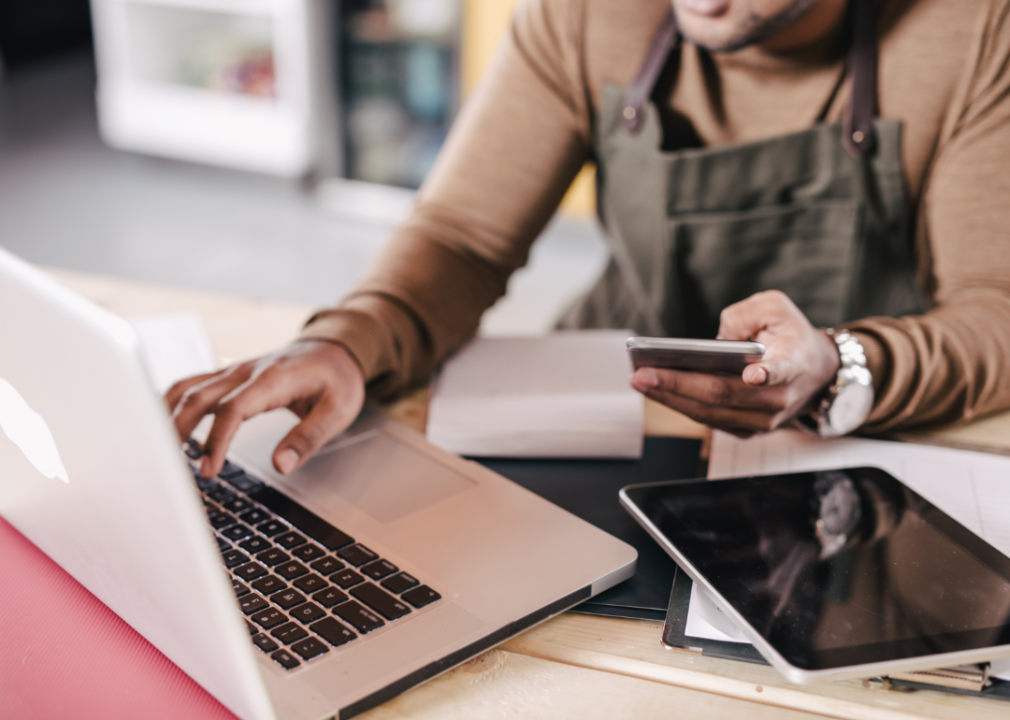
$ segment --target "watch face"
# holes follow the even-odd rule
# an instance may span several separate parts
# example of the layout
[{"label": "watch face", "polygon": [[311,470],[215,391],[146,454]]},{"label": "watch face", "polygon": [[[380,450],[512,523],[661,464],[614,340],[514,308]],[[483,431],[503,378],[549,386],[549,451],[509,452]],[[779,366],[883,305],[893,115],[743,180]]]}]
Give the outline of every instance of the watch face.
[{"label": "watch face", "polygon": [[872,387],[855,382],[851,382],[840,388],[827,412],[827,419],[832,429],[840,434],[846,434],[858,428],[868,416],[872,408],[873,400],[873,392]]}]

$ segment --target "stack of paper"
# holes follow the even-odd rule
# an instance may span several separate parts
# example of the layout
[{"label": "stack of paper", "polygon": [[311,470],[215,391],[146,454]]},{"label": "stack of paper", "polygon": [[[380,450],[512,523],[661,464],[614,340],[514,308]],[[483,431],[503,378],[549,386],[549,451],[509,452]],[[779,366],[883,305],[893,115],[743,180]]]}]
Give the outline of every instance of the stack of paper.
[{"label": "stack of paper", "polygon": [[428,440],[457,454],[490,457],[592,457],[637,458],[641,455],[643,431],[643,398],[628,385],[633,370],[625,347],[628,331],[572,331],[540,337],[475,339],[446,364],[435,384],[427,424]]}]

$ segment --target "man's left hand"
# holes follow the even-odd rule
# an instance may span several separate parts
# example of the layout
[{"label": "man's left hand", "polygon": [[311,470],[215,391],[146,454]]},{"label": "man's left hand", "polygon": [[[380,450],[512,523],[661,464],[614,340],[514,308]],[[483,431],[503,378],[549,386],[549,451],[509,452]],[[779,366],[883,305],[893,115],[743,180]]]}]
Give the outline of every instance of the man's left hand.
[{"label": "man's left hand", "polygon": [[794,303],[783,292],[766,290],[728,307],[721,313],[719,338],[729,340],[752,340],[765,344],[766,352],[761,362],[748,365],[740,376],[725,376],[656,368],[639,368],[632,378],[631,385],[639,392],[700,422],[742,437],[773,430],[810,408],[815,398],[834,380],[840,365],[839,353],[834,342],[825,332],[814,327]]}]

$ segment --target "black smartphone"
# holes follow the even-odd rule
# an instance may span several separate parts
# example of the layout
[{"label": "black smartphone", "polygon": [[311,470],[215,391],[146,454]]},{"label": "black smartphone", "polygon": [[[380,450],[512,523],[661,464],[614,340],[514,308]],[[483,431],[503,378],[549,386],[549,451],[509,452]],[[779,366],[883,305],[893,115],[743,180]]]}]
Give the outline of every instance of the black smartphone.
[{"label": "black smartphone", "polygon": [[634,368],[647,367],[684,370],[717,374],[740,374],[747,365],[761,361],[765,352],[764,344],[751,341],[707,340],[701,339],[661,338],[634,336],[626,341]]}]

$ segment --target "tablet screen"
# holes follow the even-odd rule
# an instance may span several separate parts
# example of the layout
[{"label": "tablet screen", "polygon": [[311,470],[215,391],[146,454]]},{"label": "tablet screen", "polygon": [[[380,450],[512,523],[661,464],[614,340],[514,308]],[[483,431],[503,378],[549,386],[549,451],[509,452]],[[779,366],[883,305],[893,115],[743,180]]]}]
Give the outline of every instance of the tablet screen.
[{"label": "tablet screen", "polygon": [[666,483],[625,489],[625,495],[668,541],[790,664],[809,671],[1010,644],[1010,559],[883,470],[875,468],[855,468],[706,482]]}]

